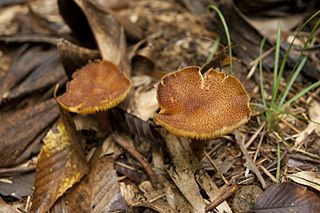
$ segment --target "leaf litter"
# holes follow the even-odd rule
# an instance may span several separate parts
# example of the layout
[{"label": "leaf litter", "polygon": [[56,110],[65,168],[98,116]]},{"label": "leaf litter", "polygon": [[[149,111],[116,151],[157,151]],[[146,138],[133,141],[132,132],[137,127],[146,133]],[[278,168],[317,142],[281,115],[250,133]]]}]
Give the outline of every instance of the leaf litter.
[{"label": "leaf litter", "polygon": [[[62,1],[58,0],[30,1],[20,1],[8,3],[0,8],[1,12],[0,59],[4,62],[1,66],[0,83],[0,145],[2,149],[0,160],[0,210],[6,212],[44,212],[49,210],[53,212],[106,212],[111,211],[134,212],[204,212],[206,208],[211,212],[272,212],[276,207],[278,212],[285,212],[290,208],[303,212],[316,212],[319,193],[319,132],[318,117],[319,89],[308,93],[295,102],[281,117],[276,131],[269,130],[265,124],[259,89],[259,77],[256,72],[259,62],[259,46],[263,35],[268,36],[264,64],[265,89],[268,94],[272,87],[272,78],[274,35],[269,32],[257,31],[247,20],[253,23],[270,16],[290,22],[282,32],[285,36],[281,45],[281,56],[285,53],[297,23],[302,24],[312,13],[311,7],[304,7],[306,3],[299,5],[280,4],[272,9],[260,5],[268,5],[268,1],[261,1],[259,5],[246,1],[225,1],[217,5],[225,17],[230,31],[234,56],[233,60],[235,76],[243,82],[250,95],[253,115],[249,122],[233,133],[205,142],[188,140],[170,135],[154,122],[153,115],[159,110],[156,97],[157,83],[168,72],[192,65],[202,66],[204,72],[211,67],[228,73],[230,60],[227,56],[226,38],[217,17],[206,10],[208,4],[204,1],[156,1],[144,0],[111,2],[91,0]],[[60,88],[57,95],[63,92],[67,77],[90,61],[101,57],[111,61],[119,66],[132,78],[133,88],[127,99],[117,107],[105,114],[110,124],[109,132],[101,132],[94,116],[78,116],[61,113],[58,121],[59,111],[55,101],[51,99],[55,85],[59,82]],[[319,81],[319,53],[306,49],[307,61],[287,97],[292,97],[312,82]],[[280,89],[286,88],[285,78],[290,75],[290,70],[298,60],[296,54],[306,38],[306,31],[296,39],[297,48],[289,56]],[[27,183],[26,175],[32,176],[36,164],[35,188],[30,191],[31,182],[22,188],[18,185]],[[214,44],[218,44],[212,57],[208,57]],[[275,25],[268,19],[263,19],[266,26]],[[309,22],[308,29],[312,28],[317,22]],[[300,19],[291,21],[292,13]],[[296,13],[294,6],[305,13]],[[258,199],[263,187],[267,189]],[[285,182],[291,180],[301,185]],[[306,208],[301,210],[302,200]],[[293,206],[286,205],[292,200]],[[39,158],[34,162],[36,154]],[[7,188],[1,189],[4,184]]]}]

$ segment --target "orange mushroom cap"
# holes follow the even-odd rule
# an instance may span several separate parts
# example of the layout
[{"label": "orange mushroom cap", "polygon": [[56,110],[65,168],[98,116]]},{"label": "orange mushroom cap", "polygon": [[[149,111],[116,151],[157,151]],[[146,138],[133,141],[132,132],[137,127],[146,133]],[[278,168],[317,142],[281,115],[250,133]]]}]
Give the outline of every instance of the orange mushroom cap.
[{"label": "orange mushroom cap", "polygon": [[95,61],[89,63],[74,73],[71,81],[67,83],[66,89],[66,93],[61,96],[57,97],[57,101],[65,110],[80,114],[92,114],[98,111],[104,111],[113,107],[114,107],[125,99],[131,88],[131,82],[127,76],[122,72],[119,69],[116,65],[108,61]]},{"label": "orange mushroom cap", "polygon": [[170,132],[178,136],[200,139],[208,139],[228,133],[232,131],[248,121],[251,115],[251,111],[249,106],[250,98],[245,89],[239,80],[231,75],[227,76],[224,73],[211,69],[202,76],[199,67],[192,66],[183,69],[176,72],[170,73],[163,77],[158,87],[157,94],[157,98],[160,108],[160,112],[154,116],[156,121]]}]

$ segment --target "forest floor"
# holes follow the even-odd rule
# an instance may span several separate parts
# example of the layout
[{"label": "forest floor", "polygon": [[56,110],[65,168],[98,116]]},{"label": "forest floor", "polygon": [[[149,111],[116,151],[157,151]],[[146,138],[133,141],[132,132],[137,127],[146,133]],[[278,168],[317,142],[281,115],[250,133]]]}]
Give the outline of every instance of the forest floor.
[{"label": "forest floor", "polygon": [[[2,0],[0,4],[0,213],[23,212],[207,212],[320,212],[320,68],[320,4],[316,1],[257,1],[173,0],[125,0],[113,1],[91,0]],[[86,74],[81,67],[100,66],[102,59],[111,70],[102,77]],[[220,87],[210,84],[210,77],[222,72],[224,77]],[[90,105],[90,114],[82,110],[86,104],[104,103],[107,99],[113,103],[101,108]],[[233,121],[245,109],[236,109],[243,103],[249,109],[242,121]],[[69,94],[69,102],[78,104],[68,107],[63,102],[64,92]],[[161,116],[172,116],[174,124],[162,123]],[[80,70],[83,75],[73,87],[67,82],[80,76]],[[197,72],[195,79],[184,74],[188,69]],[[126,92],[121,98],[112,96],[121,92],[122,86]],[[208,86],[206,93],[197,88],[199,84]],[[102,88],[91,88],[99,85],[106,90],[100,95],[96,95]],[[193,126],[190,134],[183,128]],[[229,126],[223,122],[228,119],[233,120]],[[172,106],[167,106],[168,100],[174,100]],[[246,92],[250,98],[250,103],[246,102]],[[161,87],[165,91],[162,99]],[[237,80],[227,84],[233,79],[233,75]],[[79,90],[71,92],[71,87]]]}]

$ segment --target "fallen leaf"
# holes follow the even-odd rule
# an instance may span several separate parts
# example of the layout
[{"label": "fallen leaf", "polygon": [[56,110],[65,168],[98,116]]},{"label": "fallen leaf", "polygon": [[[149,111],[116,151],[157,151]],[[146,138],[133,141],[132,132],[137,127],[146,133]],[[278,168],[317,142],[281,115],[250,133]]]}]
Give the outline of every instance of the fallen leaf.
[{"label": "fallen leaf", "polygon": [[81,149],[80,144],[77,138],[76,131],[69,115],[64,112],[63,111],[62,116],[50,130],[44,139],[44,145],[38,157],[38,161],[36,171],[36,176],[35,189],[32,203],[31,212],[47,212],[53,205],[58,198],[65,193],[65,191],[71,187],[83,177],[88,172],[88,166],[84,154]]},{"label": "fallen leaf", "polygon": [[320,191],[320,173],[318,172],[307,171],[304,171],[300,172],[296,172],[298,173],[288,175],[288,177],[294,181],[295,182],[304,185],[309,186],[319,191]]},{"label": "fallen leaf", "polygon": [[96,152],[96,154],[91,163],[91,169],[88,175],[79,183],[73,187],[70,193],[66,195],[66,199],[68,207],[69,212],[90,212],[94,213],[120,211],[125,211],[127,207],[126,202],[123,198],[121,194],[116,172],[114,166],[113,158],[109,156],[105,156],[99,157],[100,153]]},{"label": "fallen leaf", "polygon": [[94,4],[87,0],[74,0],[81,9],[85,15],[91,28],[102,57],[102,59],[110,61],[117,65],[120,69],[128,74],[130,73],[130,68],[128,64],[128,60],[126,57],[126,42],[125,37],[124,30],[120,24],[116,20],[113,16],[103,11],[98,8]]},{"label": "fallen leaf", "polygon": [[133,93],[133,97],[129,99],[129,104],[128,108],[130,112],[145,121],[153,117],[154,113],[158,110],[159,106],[156,98],[157,88],[153,85],[155,85],[155,83],[154,79],[149,76],[143,75],[138,75],[140,76],[136,76],[132,77],[133,89],[134,87]]},{"label": "fallen leaf", "polygon": [[117,124],[124,131],[129,131],[130,133],[140,137],[146,139],[151,143],[159,147],[163,143],[163,139],[161,135],[157,132],[153,123],[149,121],[145,121],[123,110],[118,108],[115,108],[110,110],[111,120],[115,126]]},{"label": "fallen leaf", "polygon": [[9,70],[6,74],[0,81],[0,103],[7,97],[11,89],[18,85],[23,79],[27,76],[37,67],[48,60],[53,57],[57,57],[58,53],[56,50],[44,51],[41,47],[37,46],[29,49],[27,45],[23,45],[19,50],[12,61]]},{"label": "fallen leaf", "polygon": [[11,182],[12,183],[0,182],[0,194],[4,196],[10,196],[14,197],[18,199],[22,199],[22,198],[32,194],[33,190],[34,183],[35,177],[35,173],[33,172],[34,173],[30,173],[17,176],[11,179],[9,179]]},{"label": "fallen leaf", "polygon": [[[62,66],[59,60],[58,54],[42,62],[30,75],[29,75],[17,86],[5,95],[5,100],[14,100],[19,99],[28,95],[43,91],[48,88],[52,87],[58,83],[66,82],[67,80]],[[42,54],[47,54],[46,52]]]},{"label": "fallen leaf", "polygon": [[313,101],[309,109],[309,114],[310,120],[308,125],[304,130],[294,136],[296,137],[294,146],[295,148],[300,147],[305,139],[314,131],[320,136],[320,124],[319,126],[320,120],[320,103],[316,101]]},{"label": "fallen leaf", "polygon": [[57,41],[57,46],[60,54],[60,58],[63,65],[65,69],[65,71],[69,79],[71,79],[73,72],[87,64],[90,60],[94,60],[100,58],[100,55],[98,51],[78,46],[62,38]]},{"label": "fallen leaf", "polygon": [[57,119],[59,111],[54,100],[53,99],[46,101],[19,111],[1,115],[0,124],[0,167],[6,167],[10,166],[15,165],[22,162],[27,159],[30,155],[32,151],[33,141],[37,140],[37,137],[41,135],[43,131],[53,123]]},{"label": "fallen leaf", "polygon": [[283,182],[285,183],[277,184],[273,185],[268,189],[259,197],[250,212],[261,213],[285,213],[289,212],[310,213],[318,213],[320,208],[320,199],[317,195],[310,191],[308,191],[306,187],[303,187],[293,183],[287,182]]}]

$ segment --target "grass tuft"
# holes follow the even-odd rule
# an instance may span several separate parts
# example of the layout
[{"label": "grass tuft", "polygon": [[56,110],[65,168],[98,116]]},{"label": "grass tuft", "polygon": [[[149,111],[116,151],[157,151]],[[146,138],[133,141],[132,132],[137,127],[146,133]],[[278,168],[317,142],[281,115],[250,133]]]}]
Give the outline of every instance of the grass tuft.
[{"label": "grass tuft", "polygon": [[[320,14],[320,10],[314,14],[299,28],[295,34],[293,39],[290,44],[288,49],[285,53],[280,65],[280,55],[281,33],[281,27],[282,26],[278,25],[277,32],[273,74],[273,82],[271,94],[271,100],[267,100],[266,95],[266,91],[264,87],[263,66],[263,58],[259,61],[260,89],[262,101],[263,106],[265,110],[265,115],[269,130],[274,130],[277,126],[277,122],[284,113],[286,113],[286,109],[293,103],[302,97],[310,91],[319,87],[320,85],[320,81],[316,82],[309,86],[303,89],[288,100],[287,99],[288,95],[291,90],[294,83],[297,77],[300,73],[304,66],[307,60],[307,56],[304,55],[304,51],[301,51],[298,61],[295,65],[291,72],[290,76],[287,81],[287,83],[282,93],[279,88],[280,87],[280,83],[284,73],[285,67],[287,61],[294,42],[298,35],[301,31],[309,22]],[[305,42],[303,50],[313,45],[315,41],[314,35],[320,24],[320,19],[319,19],[309,34],[306,42]],[[263,49],[266,39],[264,38],[260,44],[260,55],[264,54],[263,53]]]}]

